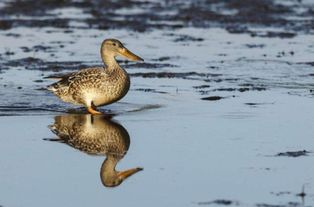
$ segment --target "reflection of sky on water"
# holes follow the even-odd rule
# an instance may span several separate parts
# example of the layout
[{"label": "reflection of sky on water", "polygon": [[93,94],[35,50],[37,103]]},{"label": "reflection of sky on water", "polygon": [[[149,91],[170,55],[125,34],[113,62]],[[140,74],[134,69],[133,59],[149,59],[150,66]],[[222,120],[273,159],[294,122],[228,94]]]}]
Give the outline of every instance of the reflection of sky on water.
[{"label": "reflection of sky on water", "polygon": [[[271,157],[279,152],[305,149],[311,151],[313,147],[312,136],[314,132],[310,125],[314,119],[308,113],[312,108],[311,98],[286,95],[279,92],[263,92],[259,94],[249,94],[237,99],[226,99],[220,102],[211,103],[203,101],[185,101],[179,95],[170,100],[175,104],[155,110],[118,116],[117,120],[127,128],[132,140],[132,144],[127,156],[119,163],[118,170],[138,165],[145,167],[145,171],[133,177],[114,190],[104,190],[99,180],[99,165],[104,158],[91,157],[77,151],[73,151],[64,145],[58,145],[42,141],[42,138],[52,137],[47,127],[53,120],[53,116],[13,117],[0,118],[2,132],[0,149],[3,154],[0,159],[1,167],[1,184],[0,193],[6,196],[4,204],[20,203],[26,205],[71,205],[83,206],[87,203],[97,205],[101,203],[119,206],[124,205],[157,206],[170,204],[174,206],[190,205],[194,202],[212,200],[220,198],[229,199],[251,204],[259,202],[276,203],[286,201],[298,201],[294,194],[299,192],[304,183],[311,183],[314,169],[311,165],[313,156],[296,158]],[[276,103],[253,108],[242,104],[253,100]],[[269,192],[280,192],[288,190],[292,194],[285,197],[275,196]],[[308,193],[312,193],[311,185],[306,188]],[[14,200],[19,194],[19,201]],[[296,107],[300,110],[290,110]],[[252,115],[247,117],[248,112]]]},{"label": "reflection of sky on water", "polygon": [[[301,201],[296,195],[306,183],[305,205],[312,205],[313,191],[313,153],[306,157],[293,158],[272,156],[280,152],[303,150],[313,151],[313,91],[313,66],[299,63],[313,61],[314,43],[312,36],[300,34],[293,38],[270,38],[252,37],[247,34],[231,34],[219,28],[202,29],[190,28],[171,30],[154,30],[143,33],[124,30],[111,30],[83,29],[78,26],[70,33],[64,33],[65,29],[47,28],[38,29],[22,27],[0,32],[1,44],[0,53],[13,52],[9,57],[1,55],[0,64],[10,70],[0,70],[0,114],[20,116],[0,116],[0,194],[2,198],[0,205],[7,206],[127,206],[194,206],[198,203],[220,199],[235,200],[245,207],[259,203],[282,204]],[[104,108],[114,111],[119,115],[115,117],[128,131],[133,142],[127,154],[119,163],[118,169],[126,169],[132,166],[143,166],[146,170],[129,179],[119,187],[112,189],[104,188],[99,179],[99,170],[104,158],[87,156],[66,146],[43,141],[42,138],[49,138],[53,135],[46,127],[53,122],[54,116],[74,106],[64,104],[47,92],[39,89],[49,84],[43,77],[55,73],[52,71],[25,70],[24,65],[13,67],[4,65],[10,60],[30,57],[42,59],[43,63],[58,61],[80,61],[88,65],[100,64],[99,47],[101,41],[108,37],[116,37],[151,64],[160,63],[175,65],[158,68],[137,68],[123,62],[129,73],[164,72],[195,72],[208,74],[208,76],[193,76],[186,78],[152,78],[132,77],[131,90],[121,102]],[[216,89],[237,89],[249,84],[264,87],[265,91],[220,91]],[[51,47],[46,51],[23,52],[22,47],[34,48],[37,44]],[[82,15],[79,10],[73,8],[70,13],[55,9],[52,14],[73,16]],[[199,100],[202,97],[218,95],[227,98],[212,102]],[[153,89],[167,93],[150,93],[135,89]],[[203,39],[203,41],[176,41],[190,37]],[[275,28],[267,28],[267,31],[283,31]],[[281,192],[291,192],[280,196],[274,195]],[[205,89],[194,88],[207,84]],[[263,28],[255,31],[265,33]],[[18,38],[11,34],[22,34]],[[165,61],[160,61],[160,57],[166,57]],[[256,106],[246,104],[256,102]],[[78,20],[71,24],[79,24]]]},{"label": "reflection of sky on water", "polygon": [[43,140],[66,144],[73,148],[90,155],[101,155],[106,157],[101,165],[100,176],[103,185],[107,187],[117,187],[125,180],[143,169],[138,167],[122,170],[117,170],[116,166],[123,158],[126,155],[130,145],[130,138],[126,129],[121,125],[101,115],[94,116],[89,114],[74,115],[71,114],[67,115],[55,116],[53,124],[49,125],[50,130],[58,137]]}]

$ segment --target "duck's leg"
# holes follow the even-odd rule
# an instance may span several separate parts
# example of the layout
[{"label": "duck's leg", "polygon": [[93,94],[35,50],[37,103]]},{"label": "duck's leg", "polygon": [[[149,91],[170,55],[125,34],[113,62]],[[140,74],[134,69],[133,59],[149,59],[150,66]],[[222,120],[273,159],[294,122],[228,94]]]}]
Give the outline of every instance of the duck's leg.
[{"label": "duck's leg", "polygon": [[101,112],[97,111],[96,106],[95,107],[92,101],[87,103],[90,103],[86,105],[88,106],[86,106],[89,113],[94,114],[92,115],[96,115],[103,114]]},{"label": "duck's leg", "polygon": [[102,114],[102,113],[98,111],[91,106],[88,106],[87,108],[88,112],[94,115],[97,115]]}]

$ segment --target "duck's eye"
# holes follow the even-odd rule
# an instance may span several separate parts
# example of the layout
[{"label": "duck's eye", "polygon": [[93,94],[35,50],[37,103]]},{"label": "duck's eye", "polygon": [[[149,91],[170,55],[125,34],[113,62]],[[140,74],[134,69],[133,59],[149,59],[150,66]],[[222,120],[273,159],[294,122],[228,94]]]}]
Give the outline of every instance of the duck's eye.
[{"label": "duck's eye", "polygon": [[116,43],[113,43],[113,46],[116,46]]}]

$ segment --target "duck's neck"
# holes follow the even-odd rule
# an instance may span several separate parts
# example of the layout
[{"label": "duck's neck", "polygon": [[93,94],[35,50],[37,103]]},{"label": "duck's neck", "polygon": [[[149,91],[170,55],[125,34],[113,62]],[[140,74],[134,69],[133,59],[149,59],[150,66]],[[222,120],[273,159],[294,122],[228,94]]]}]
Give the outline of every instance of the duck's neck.
[{"label": "duck's neck", "polygon": [[102,174],[106,175],[108,177],[115,177],[117,173],[117,171],[115,169],[117,164],[121,158],[120,156],[114,155],[107,155],[107,157],[105,161],[103,163],[101,169]]},{"label": "duck's neck", "polygon": [[118,162],[121,158],[116,158],[115,156],[107,155],[107,157],[103,163],[101,167],[101,169],[100,176],[102,181],[105,186],[109,183],[112,183],[117,177],[117,173],[118,173],[115,168]]},{"label": "duck's neck", "polygon": [[116,171],[115,169],[118,162],[122,159],[124,155],[113,155],[107,154],[107,158],[106,159],[103,163],[102,165],[100,174],[102,183],[106,186],[108,186],[113,187],[121,184],[125,179],[142,170],[142,168],[134,168],[126,170],[120,171]]},{"label": "duck's neck", "polygon": [[115,58],[115,55],[113,53],[109,52],[105,53],[102,49],[101,53],[101,57],[103,62],[107,67],[109,69],[113,69],[120,68],[120,67]]}]

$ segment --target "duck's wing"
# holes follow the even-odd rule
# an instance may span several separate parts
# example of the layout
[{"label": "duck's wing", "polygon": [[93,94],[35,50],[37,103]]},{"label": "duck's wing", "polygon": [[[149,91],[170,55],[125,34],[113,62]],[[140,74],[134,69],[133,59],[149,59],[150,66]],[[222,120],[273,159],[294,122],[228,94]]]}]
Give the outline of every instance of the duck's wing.
[{"label": "duck's wing", "polygon": [[59,81],[48,86],[47,89],[51,91],[55,92],[59,90],[66,90],[66,89],[69,85],[70,84],[70,80],[75,76],[76,72],[75,72],[73,73],[72,73],[60,75],[49,76],[50,79],[58,79]]},{"label": "duck's wing", "polygon": [[61,90],[63,91],[67,91],[69,86],[72,85],[72,87],[76,88],[76,86],[79,87],[83,84],[81,83],[87,82],[91,84],[94,84],[95,80],[99,79],[101,77],[106,79],[106,75],[103,71],[104,67],[95,67],[91,68],[87,68],[76,72],[65,74],[58,74],[50,76],[49,75],[50,80],[51,78],[55,79],[59,79],[59,81],[48,86],[48,90],[53,91]]}]

